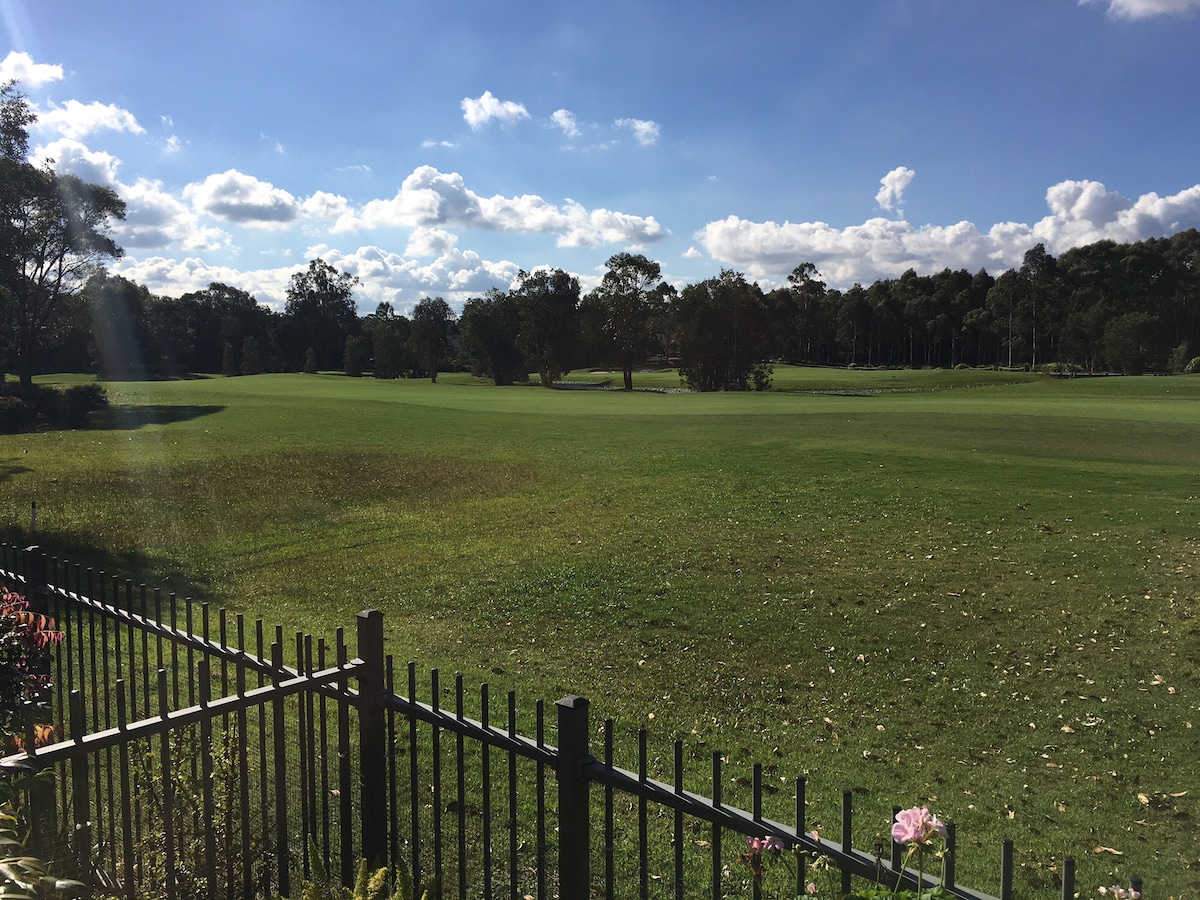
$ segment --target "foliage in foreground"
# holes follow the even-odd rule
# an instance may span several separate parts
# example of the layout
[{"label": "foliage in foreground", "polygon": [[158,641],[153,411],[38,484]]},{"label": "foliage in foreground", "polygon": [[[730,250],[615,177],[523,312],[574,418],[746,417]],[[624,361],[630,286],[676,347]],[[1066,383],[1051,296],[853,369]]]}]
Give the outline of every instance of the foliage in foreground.
[{"label": "foliage in foreground", "polygon": [[304,881],[295,900],[437,900],[441,897],[437,879],[434,875],[424,881],[419,898],[414,898],[412,879],[402,862],[394,874],[385,867],[372,871],[366,860],[361,860],[353,888],[345,887],[329,874],[323,863],[314,839],[310,836],[310,856],[313,868],[313,879]]},{"label": "foliage in foreground", "polygon": [[0,897],[4,900],[19,900],[72,896],[84,887],[83,883],[70,879],[59,878],[51,874],[48,864],[41,859],[24,853],[24,838],[26,827],[19,802],[20,792],[37,776],[16,778],[8,777],[0,779]]}]

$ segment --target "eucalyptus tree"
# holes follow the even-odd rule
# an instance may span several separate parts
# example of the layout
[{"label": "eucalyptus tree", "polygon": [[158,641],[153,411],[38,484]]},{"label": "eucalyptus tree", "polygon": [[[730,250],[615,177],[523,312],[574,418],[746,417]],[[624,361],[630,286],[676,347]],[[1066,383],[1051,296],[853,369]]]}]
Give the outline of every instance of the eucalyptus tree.
[{"label": "eucalyptus tree", "polygon": [[439,365],[449,356],[450,342],[450,331],[454,318],[453,312],[444,299],[439,298],[424,298],[417,303],[413,310],[409,340],[409,346],[418,364],[428,375],[431,382],[436,383]]},{"label": "eucalyptus tree", "polygon": [[625,390],[633,390],[633,367],[647,358],[653,346],[658,322],[666,310],[663,295],[657,288],[661,281],[661,265],[640,254],[622,252],[609,258],[606,263],[607,271],[598,286],[587,299],[599,310],[601,330],[609,342],[622,369]]},{"label": "eucalyptus tree", "polygon": [[290,351],[294,360],[307,353],[307,349],[313,349],[317,368],[336,368],[342,361],[346,337],[357,330],[358,324],[353,294],[358,278],[348,273],[340,272],[321,258],[310,261],[307,271],[292,274],[286,293],[285,314],[290,321],[291,341]]},{"label": "eucalyptus tree", "polygon": [[472,298],[465,303],[459,320],[462,348],[472,372],[480,376],[491,377],[497,386],[513,385],[517,380],[525,380],[528,370],[520,344],[521,318],[516,299],[512,293],[493,289],[481,298]]},{"label": "eucalyptus tree", "polygon": [[765,388],[769,382],[769,371],[765,364],[768,345],[768,315],[762,292],[758,285],[747,283],[742,273],[723,269],[719,276],[685,287],[674,300],[672,312],[677,330],[680,358],[680,374],[689,386],[698,391],[746,390],[753,379],[755,388]]},{"label": "eucalyptus tree", "polygon": [[513,292],[520,320],[520,342],[527,359],[538,373],[543,387],[549,388],[569,370],[579,331],[579,318],[580,286],[577,278],[560,269],[530,272],[520,271],[518,275],[518,285]]}]

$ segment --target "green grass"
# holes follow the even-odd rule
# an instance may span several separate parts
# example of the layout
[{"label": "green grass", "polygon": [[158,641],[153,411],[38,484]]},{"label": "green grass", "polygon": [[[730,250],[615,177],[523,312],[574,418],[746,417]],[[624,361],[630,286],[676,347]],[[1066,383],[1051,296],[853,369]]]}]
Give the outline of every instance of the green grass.
[{"label": "green grass", "polygon": [[[1196,568],[1200,561],[1200,377],[1053,380],[1019,373],[848,371],[776,368],[776,393],[727,395],[496,388],[446,374],[436,384],[286,375],[108,386],[115,409],[91,430],[0,437],[0,510],[16,542],[36,499],[43,541],[58,554],[325,635],[368,605],[385,611],[390,653],[530,698],[579,693],[591,698],[595,718],[614,717],[630,767],[632,731],[647,723],[662,759],[680,735],[702,792],[713,748],[726,752],[728,777],[747,776],[753,759],[777,765],[776,779],[810,773],[810,823],[835,829],[842,788],[855,790],[861,846],[886,827],[892,804],[924,802],[960,824],[959,881],[997,894],[1000,838],[1017,840],[1018,891],[1053,887],[1054,866],[1076,855],[1083,894],[1141,873],[1156,896],[1185,895],[1199,879],[1196,742],[1200,703]],[[638,375],[640,387],[678,387],[675,372]],[[725,800],[748,807],[748,790],[729,782]],[[790,791],[783,785],[771,814],[786,819]],[[621,379],[579,371],[569,381]]]}]

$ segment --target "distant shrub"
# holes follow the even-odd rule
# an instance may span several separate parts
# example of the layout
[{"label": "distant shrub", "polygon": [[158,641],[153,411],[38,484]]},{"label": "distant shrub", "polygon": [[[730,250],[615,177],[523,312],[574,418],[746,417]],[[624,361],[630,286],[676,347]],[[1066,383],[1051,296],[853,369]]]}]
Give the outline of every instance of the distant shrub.
[{"label": "distant shrub", "polygon": [[1051,375],[1070,375],[1078,373],[1082,371],[1081,367],[1070,363],[1062,362],[1052,362],[1044,365],[1040,367],[1040,371],[1044,374]]},{"label": "distant shrub", "polygon": [[61,393],[61,422],[68,427],[77,428],[87,424],[90,412],[108,407],[108,397],[102,385],[94,383],[67,386]]},{"label": "distant shrub", "polygon": [[25,401],[22,397],[13,395],[0,395],[0,433],[16,433],[27,429],[33,420],[34,411]]},{"label": "distant shrub", "polygon": [[1175,347],[1169,355],[1167,367],[1169,372],[1176,373],[1184,372],[1189,361],[1188,352],[1189,348],[1188,343],[1185,341]]},{"label": "distant shrub", "polygon": [[61,390],[48,387],[36,387],[31,391],[15,390],[11,393],[0,394],[0,433],[16,433],[41,428],[76,428],[85,426],[92,411],[107,407],[108,399],[104,388],[100,384],[90,383],[69,386]]},{"label": "distant shrub", "polygon": [[1184,368],[1184,374],[1200,374],[1200,356],[1191,359]]},{"label": "distant shrub", "polygon": [[750,374],[750,381],[751,385],[755,391],[765,391],[770,388],[773,372],[773,368],[770,364],[760,362],[754,366]]}]

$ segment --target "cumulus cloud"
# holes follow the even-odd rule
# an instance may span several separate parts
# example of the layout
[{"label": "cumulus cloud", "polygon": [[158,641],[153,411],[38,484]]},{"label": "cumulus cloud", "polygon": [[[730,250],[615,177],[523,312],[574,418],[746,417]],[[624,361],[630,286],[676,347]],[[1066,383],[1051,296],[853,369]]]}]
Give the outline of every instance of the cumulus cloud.
[{"label": "cumulus cloud", "polygon": [[1050,214],[1032,225],[1010,222],[994,224],[985,232],[966,220],[950,226],[914,225],[906,221],[877,218],[841,229],[822,222],[752,222],[734,216],[708,223],[694,238],[714,258],[763,279],[781,278],[799,262],[812,261],[831,285],[842,287],[898,276],[910,267],[926,274],[943,268],[998,271],[1020,265],[1024,253],[1040,241],[1054,255],[1104,238],[1126,243],[1200,226],[1200,184],[1165,198],[1150,192],[1133,201],[1093,181],[1065,181],[1048,188],[1046,199]]},{"label": "cumulus cloud", "polygon": [[562,130],[563,134],[567,137],[577,137],[581,134],[575,115],[568,110],[564,109],[558,109],[552,114],[551,119],[554,125]]},{"label": "cumulus cloud", "polygon": [[223,173],[210,175],[203,182],[190,184],[185,187],[183,193],[196,209],[220,219],[251,227],[268,228],[284,227],[298,218],[301,206],[290,193],[231,168]]},{"label": "cumulus cloud", "polygon": [[881,188],[877,193],[875,199],[879,206],[884,209],[890,211],[897,210],[902,217],[904,211],[899,207],[903,200],[903,195],[908,186],[912,181],[916,173],[907,167],[900,166],[890,172],[881,179]]},{"label": "cumulus cloud", "polygon": [[297,266],[255,270],[240,269],[221,265],[212,265],[198,257],[187,257],[181,260],[157,256],[141,259],[127,256],[110,265],[112,273],[144,285],[152,293],[164,296],[177,297],[189,292],[205,289],[214,281],[235,285],[251,294],[259,301],[278,310],[282,310],[286,299],[286,292],[292,273],[297,271]]},{"label": "cumulus cloud", "polygon": [[478,130],[492,120],[497,120],[506,125],[511,125],[520,120],[529,118],[529,114],[523,104],[512,101],[500,101],[490,91],[486,91],[478,99],[464,98],[461,102],[465,120],[473,130]]},{"label": "cumulus cloud", "polygon": [[61,80],[63,76],[62,65],[36,64],[28,53],[12,51],[0,62],[0,83],[5,83],[11,80],[19,81],[22,86],[35,87]]},{"label": "cumulus cloud", "polygon": [[70,139],[79,139],[100,130],[125,131],[136,134],[144,134],[145,130],[131,113],[112,104],[103,104],[96,102],[85,104],[73,99],[60,106],[53,106],[48,110],[38,112],[38,117],[34,127],[40,130],[54,131]]},{"label": "cumulus cloud", "polygon": [[405,252],[405,256],[422,258],[442,256],[451,251],[456,247],[458,240],[457,236],[450,232],[443,229],[431,228],[416,228],[411,234]]},{"label": "cumulus cloud", "polygon": [[322,191],[318,191],[303,201],[300,208],[305,215],[334,224],[335,228],[337,223],[344,219],[351,219],[353,214],[348,200],[341,196]]},{"label": "cumulus cloud", "polygon": [[1107,5],[1107,12],[1110,17],[1136,20],[1160,15],[1192,13],[1200,10],[1200,0],[1079,0],[1079,5]]},{"label": "cumulus cloud", "polygon": [[306,258],[319,257],[339,269],[358,276],[361,280],[355,295],[359,311],[373,311],[381,301],[392,303],[400,313],[407,313],[420,296],[441,296],[456,308],[472,296],[480,296],[492,287],[508,288],[515,284],[520,267],[511,261],[487,261],[473,251],[460,250],[453,235],[431,233],[429,250],[440,243],[436,257],[416,259],[406,252],[402,255],[373,246],[364,246],[351,253],[345,253],[323,244],[307,248]]},{"label": "cumulus cloud", "polygon": [[555,234],[558,246],[587,247],[616,243],[642,247],[666,238],[667,232],[655,219],[602,209],[589,210],[569,198],[560,207],[534,195],[483,197],[470,190],[459,173],[444,173],[431,166],[421,166],[409,174],[393,198],[372,200],[356,211],[341,203],[304,201],[305,211],[331,222],[333,231],[342,232],[381,228],[456,228],[503,232]]},{"label": "cumulus cloud", "polygon": [[174,245],[189,250],[210,250],[229,246],[229,236],[219,229],[203,225],[196,214],[155,180],[140,178],[133,184],[123,184],[119,177],[120,160],[107,152],[91,150],[80,142],[64,138],[35,149],[32,159],[35,164],[40,165],[52,160],[56,171],[75,175],[85,181],[112,188],[126,204],[126,218],[113,224],[113,235],[118,244],[127,249],[159,249]]},{"label": "cumulus cloud", "polygon": [[659,126],[655,121],[629,118],[623,118],[614,121],[614,127],[630,130],[639,144],[643,146],[651,146],[658,141],[660,134]]},{"label": "cumulus cloud", "polygon": [[91,150],[79,141],[63,138],[35,148],[30,161],[40,166],[52,161],[54,169],[59,172],[73,174],[86,181],[114,188],[118,187],[117,172],[121,161],[107,152]]},{"label": "cumulus cloud", "polygon": [[197,215],[176,197],[167,191],[160,181],[140,178],[132,185],[121,185],[117,190],[126,204],[126,219],[114,226],[114,237],[120,245],[128,250],[162,249],[173,245],[189,251],[208,251],[226,248],[230,245],[230,236],[219,228],[202,225]]}]

